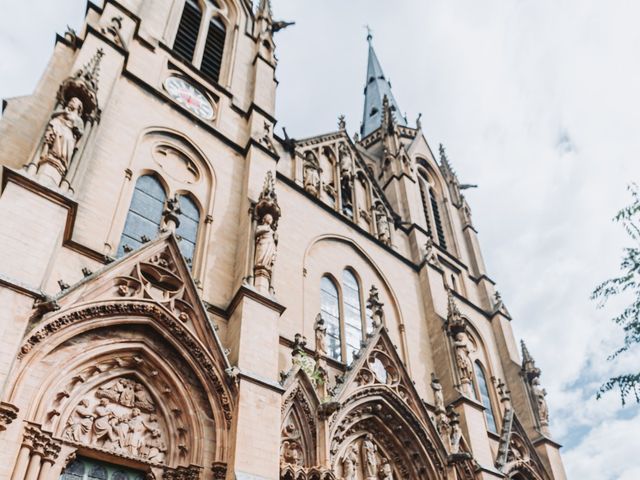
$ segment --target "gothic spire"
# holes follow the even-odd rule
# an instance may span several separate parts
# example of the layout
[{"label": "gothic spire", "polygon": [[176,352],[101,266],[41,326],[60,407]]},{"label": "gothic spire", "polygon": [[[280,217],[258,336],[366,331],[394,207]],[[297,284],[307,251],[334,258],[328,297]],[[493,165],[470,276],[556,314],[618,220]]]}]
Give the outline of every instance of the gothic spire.
[{"label": "gothic spire", "polygon": [[257,18],[263,17],[269,21],[272,21],[273,15],[272,11],[271,0],[260,0],[257,10]]},{"label": "gothic spire", "polygon": [[385,96],[388,98],[391,110],[395,117],[396,122],[401,125],[406,126],[406,122],[392,93],[390,84],[386,79],[372,44],[372,36],[370,30],[366,38],[369,45],[367,75],[365,90],[365,99],[361,132],[362,138],[376,130],[382,124],[383,106],[383,100]]}]

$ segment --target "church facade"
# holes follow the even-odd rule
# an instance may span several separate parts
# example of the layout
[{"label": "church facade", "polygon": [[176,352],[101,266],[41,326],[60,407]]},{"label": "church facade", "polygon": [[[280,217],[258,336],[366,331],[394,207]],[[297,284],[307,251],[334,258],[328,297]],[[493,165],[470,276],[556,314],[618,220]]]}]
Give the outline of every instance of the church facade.
[{"label": "church facade", "polygon": [[343,117],[334,131],[301,140],[275,134],[276,61],[274,35],[288,24],[274,20],[269,0],[263,0],[254,8],[249,0],[106,0],[100,5],[88,2],[83,28],[57,37],[53,55],[33,95],[5,100],[0,125],[1,194],[0,199],[0,479],[22,480],[236,479],[241,480],[446,480],[479,479],[558,480],[565,477],[558,444],[552,440],[541,373],[523,343],[520,350],[512,334],[509,313],[486,270],[464,190],[442,146],[434,153],[419,124],[411,125],[403,117],[369,39],[369,56],[362,124],[359,133],[349,136]]}]

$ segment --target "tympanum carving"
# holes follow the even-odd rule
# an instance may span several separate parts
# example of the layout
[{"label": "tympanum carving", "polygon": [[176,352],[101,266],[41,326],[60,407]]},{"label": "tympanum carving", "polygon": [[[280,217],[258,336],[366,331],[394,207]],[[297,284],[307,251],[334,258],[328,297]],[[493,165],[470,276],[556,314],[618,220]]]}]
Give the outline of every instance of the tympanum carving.
[{"label": "tympanum carving", "polygon": [[129,378],[121,377],[100,386],[83,398],[79,402],[67,420],[62,436],[64,440],[92,446],[125,455],[141,458],[154,463],[163,463],[167,449],[165,429],[157,416],[155,403],[144,385]]}]

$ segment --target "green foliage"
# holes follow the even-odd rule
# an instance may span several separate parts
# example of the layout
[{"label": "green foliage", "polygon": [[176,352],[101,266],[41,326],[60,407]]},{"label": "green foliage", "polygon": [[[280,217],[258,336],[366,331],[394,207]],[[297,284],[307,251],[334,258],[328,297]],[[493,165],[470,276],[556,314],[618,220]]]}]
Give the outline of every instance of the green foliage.
[{"label": "green foliage", "polygon": [[[611,361],[640,342],[640,191],[636,184],[631,184],[628,189],[632,196],[632,203],[618,212],[614,219],[617,223],[621,223],[631,240],[631,246],[624,248],[620,269],[621,274],[602,283],[593,292],[591,298],[598,301],[598,307],[602,308],[610,298],[624,293],[632,297],[632,302],[627,306],[616,316],[612,320],[623,328],[625,336],[623,345],[607,358]],[[603,394],[612,390],[617,387],[620,391],[622,405],[626,403],[627,397],[634,395],[636,402],[640,403],[640,372],[613,377],[601,386],[597,394],[597,398],[601,398]]]}]

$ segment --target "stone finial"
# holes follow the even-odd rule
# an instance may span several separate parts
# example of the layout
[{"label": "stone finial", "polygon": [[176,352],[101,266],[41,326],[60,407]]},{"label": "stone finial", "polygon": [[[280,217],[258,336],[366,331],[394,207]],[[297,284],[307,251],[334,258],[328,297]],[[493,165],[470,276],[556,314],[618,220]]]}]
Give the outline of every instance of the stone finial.
[{"label": "stone finial", "polygon": [[167,199],[165,203],[165,207],[163,211],[163,222],[164,224],[163,231],[175,233],[176,229],[180,226],[180,221],[179,217],[182,212],[181,211],[178,197],[175,194],[175,196]]},{"label": "stone finial", "polygon": [[535,361],[531,355],[524,341],[525,340],[521,340],[522,356],[523,356],[522,367],[522,372],[526,377],[529,382],[541,375],[541,370],[535,365]]}]

